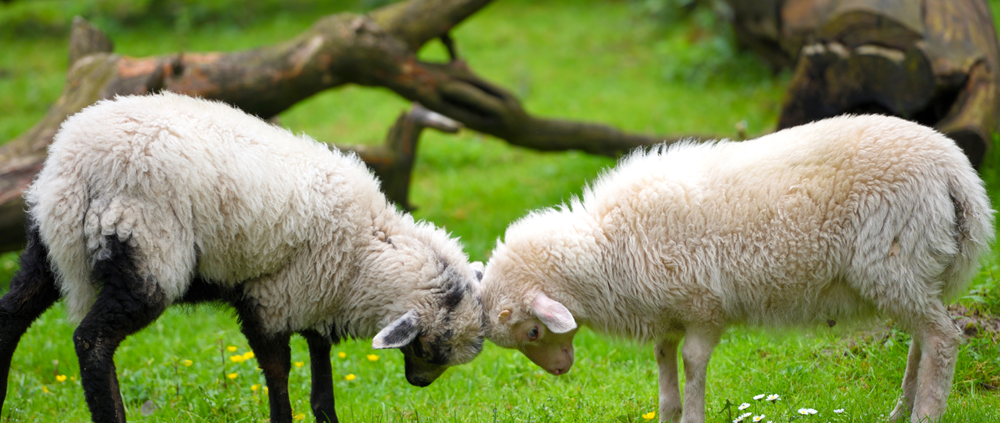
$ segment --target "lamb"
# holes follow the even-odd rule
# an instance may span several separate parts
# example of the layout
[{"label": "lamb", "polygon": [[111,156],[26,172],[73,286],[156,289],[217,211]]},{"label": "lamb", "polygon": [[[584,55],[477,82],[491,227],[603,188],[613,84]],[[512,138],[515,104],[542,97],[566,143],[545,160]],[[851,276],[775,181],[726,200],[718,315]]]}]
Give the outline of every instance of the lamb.
[{"label": "lamb", "polygon": [[167,93],[157,95],[122,97],[100,102],[67,119],[56,136],[43,168],[25,196],[29,205],[28,245],[21,257],[22,268],[0,302],[0,367],[4,381],[0,404],[6,393],[6,379],[15,345],[33,320],[64,295],[70,316],[81,321],[72,338],[79,358],[85,397],[94,422],[126,421],[112,357],[121,340],[151,323],[171,304],[221,300],[233,306],[269,387],[271,422],[291,422],[292,416],[287,387],[290,364],[289,335],[299,332],[307,341],[312,361],[312,409],[318,421],[336,421],[329,353],[333,344],[345,338],[373,338],[372,348],[399,348],[404,355],[406,378],[413,386],[427,386],[450,366],[470,362],[482,349],[485,330],[477,275],[458,241],[439,229],[396,210],[379,191],[379,183],[358,158],[335,151],[307,137],[297,136],[224,104]]},{"label": "lamb", "polygon": [[[902,386],[903,394],[891,414],[892,420],[936,421],[945,412],[961,336],[944,305],[966,287],[994,236],[992,211],[983,184],[960,149],[948,137],[922,126],[892,117],[852,116],[833,118],[777,132],[751,141],[675,145],[631,154],[586,189],[582,197],[561,208],[535,211],[510,226],[487,263],[481,292],[490,327],[486,337],[501,347],[515,348],[553,375],[567,373],[574,361],[572,340],[579,324],[615,336],[653,343],[659,370],[659,421],[703,422],[706,370],[712,352],[726,327],[742,324],[772,328],[835,322],[859,322],[886,315],[913,336]],[[678,389],[677,352],[680,339],[686,379],[683,403]]]}]

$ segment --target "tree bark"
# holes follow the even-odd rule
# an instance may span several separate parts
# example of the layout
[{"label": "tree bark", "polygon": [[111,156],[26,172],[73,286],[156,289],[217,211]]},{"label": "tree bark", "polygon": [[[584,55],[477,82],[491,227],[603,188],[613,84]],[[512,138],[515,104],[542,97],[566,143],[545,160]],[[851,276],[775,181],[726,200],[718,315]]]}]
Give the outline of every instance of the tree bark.
[{"label": "tree bark", "polygon": [[[118,95],[145,94],[165,90],[227,102],[263,118],[270,118],[317,92],[349,83],[386,87],[403,97],[450,118],[471,129],[502,138],[513,144],[541,150],[581,150],[589,153],[616,156],[634,148],[699,136],[657,136],[626,133],[606,125],[534,117],[526,112],[513,94],[475,75],[460,59],[443,64],[420,62],[415,56],[420,47],[434,38],[443,38],[454,57],[454,50],[447,32],[466,18],[488,4],[491,0],[410,0],[381,8],[366,15],[343,13],[323,17],[299,36],[273,45],[229,53],[181,53],[142,58],[113,55],[111,40],[81,19],[74,21],[71,61],[64,92],[39,123],[0,149],[0,252],[22,248],[25,205],[20,195],[43,165],[46,150],[64,118],[97,101]],[[354,148],[377,172],[391,196],[405,195],[412,163],[412,154],[365,147]],[[416,147],[417,126],[394,130]],[[386,145],[409,149],[406,142],[391,142]],[[403,198],[393,198],[406,208],[411,205]]]},{"label": "tree bark", "polygon": [[745,45],[757,51],[775,67],[794,66],[794,72],[779,120],[779,129],[840,114],[874,112],[895,115],[937,128],[959,144],[976,167],[980,164],[1000,121],[1000,49],[991,13],[985,0],[770,0],[766,1],[726,0],[732,9],[737,33],[746,37]]}]

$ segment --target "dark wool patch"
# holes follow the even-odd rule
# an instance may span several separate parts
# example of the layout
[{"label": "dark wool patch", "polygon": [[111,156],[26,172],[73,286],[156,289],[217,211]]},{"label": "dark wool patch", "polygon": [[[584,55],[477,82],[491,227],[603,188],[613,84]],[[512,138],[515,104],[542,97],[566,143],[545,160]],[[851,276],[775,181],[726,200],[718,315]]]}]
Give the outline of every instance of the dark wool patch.
[{"label": "dark wool patch", "polygon": [[0,410],[6,397],[7,381],[12,357],[20,339],[32,323],[38,317],[60,298],[60,293],[52,270],[49,264],[47,248],[41,243],[37,225],[29,218],[27,229],[28,245],[20,257],[21,267],[10,282],[10,289],[0,300]]},{"label": "dark wool patch", "polygon": [[399,322],[386,337],[385,340],[386,344],[391,345],[395,345],[401,343],[410,338],[411,333],[417,330],[416,323],[411,319],[407,319]]},{"label": "dark wool patch", "polygon": [[457,307],[465,296],[466,291],[460,283],[452,281],[449,285],[442,298],[440,304],[451,314]]},{"label": "dark wool patch", "polygon": [[81,384],[94,421],[124,421],[124,409],[116,377],[113,356],[118,346],[127,336],[140,330],[156,319],[166,308],[165,296],[154,279],[138,272],[137,259],[140,255],[126,242],[120,241],[116,235],[105,237],[104,249],[99,260],[94,263],[93,275],[103,286],[90,310],[74,333],[73,339],[80,362]]}]

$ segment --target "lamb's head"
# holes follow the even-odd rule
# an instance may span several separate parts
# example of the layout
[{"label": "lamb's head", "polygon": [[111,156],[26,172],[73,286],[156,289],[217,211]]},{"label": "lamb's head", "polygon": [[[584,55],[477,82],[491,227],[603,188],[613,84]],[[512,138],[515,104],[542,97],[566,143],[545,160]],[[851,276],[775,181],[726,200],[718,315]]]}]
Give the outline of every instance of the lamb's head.
[{"label": "lamb's head", "polygon": [[482,276],[482,264],[471,264],[455,240],[433,242],[400,236],[392,239],[394,251],[403,252],[412,249],[406,258],[397,258],[396,265],[405,270],[399,273],[415,280],[405,281],[408,290],[398,301],[407,311],[380,330],[371,343],[375,349],[398,348],[404,354],[406,380],[413,385],[423,387],[432,383],[450,366],[468,363],[482,350],[486,330],[480,294],[480,280]]},{"label": "lamb's head", "polygon": [[551,374],[558,375],[568,372],[574,361],[573,339],[577,329],[577,324],[572,314],[564,305],[549,297],[543,290],[543,286],[548,278],[545,271],[536,265],[538,256],[529,253],[517,252],[503,244],[499,244],[485,270],[482,287],[483,305],[489,324],[488,338],[500,347],[518,349],[533,362]]}]

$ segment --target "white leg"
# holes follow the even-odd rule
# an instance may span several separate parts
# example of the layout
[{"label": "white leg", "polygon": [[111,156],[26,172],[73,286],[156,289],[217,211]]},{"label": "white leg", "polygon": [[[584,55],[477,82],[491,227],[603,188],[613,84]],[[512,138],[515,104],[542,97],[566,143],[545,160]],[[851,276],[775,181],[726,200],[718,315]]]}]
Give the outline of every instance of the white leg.
[{"label": "white leg", "polygon": [[907,363],[902,384],[903,395],[899,399],[896,406],[889,416],[889,420],[895,422],[904,420],[912,412],[916,394],[918,369],[921,356],[920,337],[913,337],[909,350]]},{"label": "white leg", "polygon": [[681,423],[703,423],[705,419],[705,391],[707,368],[710,358],[715,346],[718,342],[720,331],[688,328],[686,333],[682,350],[686,380],[685,385],[683,409]]},{"label": "white leg", "polygon": [[664,340],[654,348],[659,372],[659,410],[660,422],[680,422],[682,405],[679,387],[677,359],[677,349],[679,340]]},{"label": "white leg", "polygon": [[947,405],[947,399],[950,393],[955,364],[957,359],[960,336],[960,331],[951,320],[942,304],[938,303],[934,306],[927,322],[919,330],[921,338],[921,355],[917,377],[916,395],[911,422],[918,422],[937,421],[943,414]]}]

